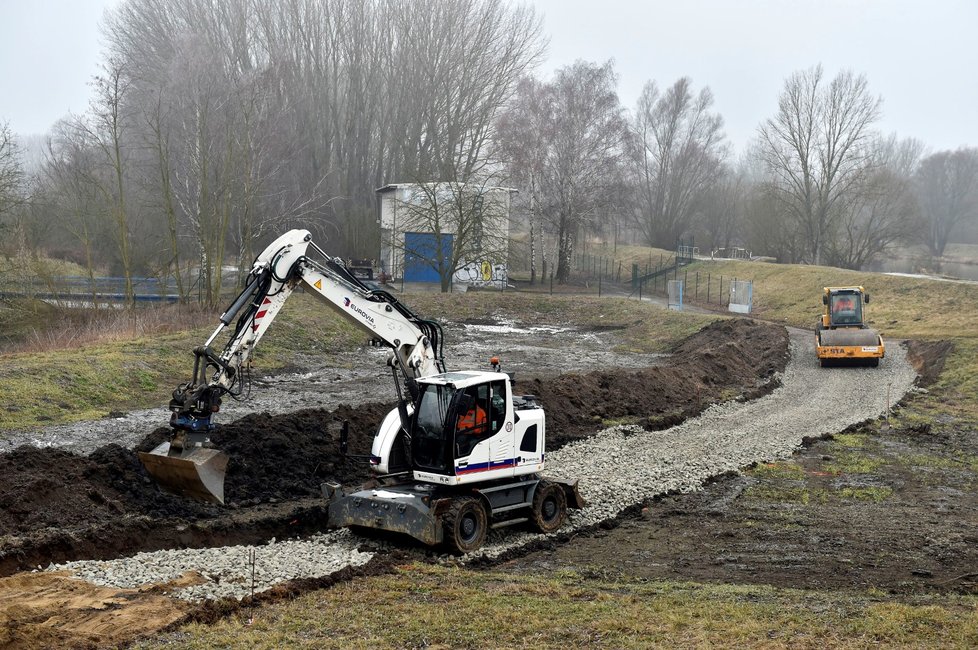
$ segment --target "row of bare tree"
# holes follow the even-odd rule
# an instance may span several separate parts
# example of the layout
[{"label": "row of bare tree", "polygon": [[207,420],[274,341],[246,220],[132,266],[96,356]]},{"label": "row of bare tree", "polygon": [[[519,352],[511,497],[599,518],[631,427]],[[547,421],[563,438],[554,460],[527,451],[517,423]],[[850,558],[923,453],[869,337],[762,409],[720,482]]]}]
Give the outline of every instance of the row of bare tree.
[{"label": "row of bare tree", "polygon": [[[649,81],[632,113],[619,103],[614,65],[580,61],[544,79],[532,76],[546,49],[540,19],[532,9],[500,0],[180,0],[124,0],[106,17],[104,74],[94,80],[91,108],[54,126],[41,166],[25,174],[8,127],[0,128],[0,224],[19,235],[2,241],[73,258],[94,274],[100,267],[127,278],[150,274],[170,281],[182,296],[218,301],[229,266],[241,276],[263,242],[289,227],[307,227],[337,255],[375,258],[380,247],[376,189],[392,181],[519,188],[513,226],[529,234],[531,275],[536,279],[548,263],[558,282],[567,281],[575,248],[587,237],[672,248],[679,239],[694,237],[701,248],[741,245],[782,260],[859,268],[899,243],[924,243],[935,257],[964,225],[978,222],[978,149],[927,153],[922,143],[883,136],[874,128],[883,106],[863,77],[846,71],[829,80],[820,65],[787,78],[774,115],[763,121],[751,149],[733,161],[711,93],[685,77],[666,88]],[[479,238],[485,234],[478,213],[453,216]],[[473,249],[458,235],[457,250]]]},{"label": "row of bare tree", "polygon": [[756,140],[738,162],[732,162],[724,138],[722,117],[714,112],[710,89],[695,91],[689,78],[682,78],[663,91],[654,83],[647,84],[630,119],[617,101],[613,66],[580,62],[557,72],[552,82],[524,81],[500,122],[501,143],[513,165],[513,176],[524,190],[531,248],[531,276],[536,272],[537,233],[549,233],[557,280],[565,280],[578,236],[591,234],[672,249],[680,239],[693,239],[715,249],[746,245],[756,253],[785,261],[861,268],[896,245],[924,244],[935,258],[942,255],[952,233],[966,222],[978,224],[978,148],[926,155],[921,142],[884,136],[874,129],[883,101],[870,93],[866,78],[845,71],[828,81],[820,65],[787,78],[774,116],[761,123]]}]

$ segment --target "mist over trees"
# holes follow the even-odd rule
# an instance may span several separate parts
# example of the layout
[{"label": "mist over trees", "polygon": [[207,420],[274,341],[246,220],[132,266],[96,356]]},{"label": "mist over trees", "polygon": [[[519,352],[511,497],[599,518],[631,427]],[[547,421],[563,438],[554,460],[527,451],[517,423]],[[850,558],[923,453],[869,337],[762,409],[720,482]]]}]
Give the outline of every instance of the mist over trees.
[{"label": "mist over trees", "polygon": [[513,152],[513,167],[524,166],[534,174],[532,191],[535,208],[539,210],[553,239],[553,253],[556,282],[565,283],[570,276],[570,265],[580,236],[588,231],[587,225],[597,218],[602,208],[611,204],[620,179],[627,125],[616,91],[617,80],[611,61],[601,65],[580,61],[557,71],[552,82],[539,85],[528,83],[520,86],[523,95],[516,99],[516,105],[529,114],[525,119],[514,118],[504,123],[509,130],[504,139],[508,143],[536,143],[532,149],[520,147]]},{"label": "mist over trees", "polygon": [[[11,129],[0,121],[0,257],[29,251],[76,261],[91,275],[123,276],[130,298],[134,276],[165,279],[184,299],[216,304],[269,240],[288,228],[306,227],[332,255],[375,258],[380,248],[377,189],[389,183],[447,184],[472,201],[466,186],[516,188],[509,231],[527,244],[530,280],[570,281],[572,257],[594,240],[674,249],[679,239],[692,240],[703,252],[738,247],[782,261],[864,268],[898,245],[922,244],[937,258],[961,234],[978,230],[978,149],[929,153],[924,143],[879,133],[877,125],[884,106],[866,77],[844,70],[830,77],[819,65],[790,75],[747,151],[734,158],[711,90],[688,79],[648,80],[633,110],[621,105],[614,63],[577,62],[546,75],[538,73],[548,45],[540,17],[529,6],[500,0],[291,0],[280,2],[245,0],[124,0],[106,16],[104,69],[92,82],[90,109],[53,125],[39,163],[35,154],[27,167]],[[482,232],[477,218],[468,227]]]},{"label": "mist over trees", "polygon": [[[531,10],[496,0],[463,0],[448,2],[357,0],[310,0],[299,2],[252,2],[248,0],[127,0],[110,13],[104,32],[108,51],[104,74],[94,81],[91,109],[56,126],[36,199],[47,207],[35,215],[32,245],[75,251],[79,262],[91,246],[117,275],[149,274],[174,278],[184,295],[199,295],[210,305],[220,296],[226,265],[246,269],[269,236],[291,227],[304,226],[339,254],[374,257],[378,236],[375,189],[394,179],[468,180],[490,164],[489,147],[498,112],[544,52],[540,20]],[[71,221],[75,227],[52,237],[50,224]]]},{"label": "mist over trees", "polygon": [[951,152],[939,152],[924,159],[917,169],[914,180],[918,195],[923,223],[922,240],[933,256],[942,256],[954,229],[967,220],[974,221],[978,215],[978,148],[964,148]]},{"label": "mist over trees", "polygon": [[0,225],[3,225],[3,217],[8,214],[21,202],[23,195],[23,171],[20,161],[19,148],[8,123],[0,122]]}]

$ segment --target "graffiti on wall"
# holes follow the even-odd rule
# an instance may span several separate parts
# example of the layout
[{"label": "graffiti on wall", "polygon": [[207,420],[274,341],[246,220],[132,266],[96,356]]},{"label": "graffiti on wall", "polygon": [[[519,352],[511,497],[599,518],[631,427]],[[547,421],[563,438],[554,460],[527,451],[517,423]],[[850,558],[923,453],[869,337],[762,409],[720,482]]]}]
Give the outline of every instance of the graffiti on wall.
[{"label": "graffiti on wall", "polygon": [[472,286],[499,286],[508,282],[508,273],[506,265],[501,263],[494,264],[487,260],[476,262],[471,262],[456,271],[453,278],[455,282]]}]

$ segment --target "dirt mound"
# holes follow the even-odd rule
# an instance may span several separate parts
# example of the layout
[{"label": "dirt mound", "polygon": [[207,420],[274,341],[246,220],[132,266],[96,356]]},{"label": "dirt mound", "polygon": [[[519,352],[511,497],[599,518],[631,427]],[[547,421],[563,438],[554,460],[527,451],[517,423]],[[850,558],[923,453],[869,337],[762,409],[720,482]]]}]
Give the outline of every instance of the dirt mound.
[{"label": "dirt mound", "polygon": [[[108,519],[139,515],[154,518],[208,518],[222,515],[225,509],[162,493],[148,477],[135,452],[110,443],[84,458],[56,448],[21,447],[0,457],[0,535],[14,535],[50,527],[63,528],[83,527]],[[339,425],[345,420],[350,421],[350,454],[368,454],[375,426],[392,407],[381,404],[367,404],[356,408],[344,404],[334,412],[320,409],[300,411],[280,417],[256,413],[219,428],[213,441],[231,456],[225,485],[229,503],[239,505],[317,495],[321,483],[328,479],[355,485],[368,477],[365,464],[339,456]],[[167,427],[153,432],[136,449],[149,450],[170,433]]]},{"label": "dirt mound", "polygon": [[926,386],[935,382],[943,370],[946,359],[954,348],[953,342],[944,340],[932,341],[910,340],[907,344],[907,356],[919,376],[918,383],[922,386]]},{"label": "dirt mound", "polygon": [[324,480],[334,480],[346,485],[357,484],[369,477],[365,462],[340,456],[339,431],[343,420],[350,422],[349,439],[351,456],[368,454],[378,425],[394,404],[368,403],[356,407],[342,405],[334,412],[321,409],[304,410],[281,416],[272,416],[267,413],[249,415],[221,428],[213,439],[216,445],[230,455],[225,487],[230,499],[244,503],[318,495]]},{"label": "dirt mound", "polygon": [[[197,503],[160,492],[146,474],[134,452],[112,443],[83,458],[55,448],[22,447],[0,457],[0,537],[0,574],[41,561],[61,561],[75,557],[110,557],[168,545],[218,545],[223,534],[229,544],[262,535],[292,534],[322,526],[322,502],[318,499],[320,483],[329,479],[355,486],[368,477],[367,464],[339,455],[339,431],[342,421],[350,421],[349,454],[368,454],[376,428],[393,404],[366,403],[329,410],[311,409],[283,415],[253,414],[220,427],[212,438],[231,457],[225,486],[229,508]],[[555,449],[569,441],[594,434],[608,420],[643,417],[651,430],[653,422],[680,420],[713,402],[755,391],[787,361],[787,336],[783,328],[744,320],[715,321],[676,347],[672,365],[641,370],[606,370],[520,382],[518,392],[538,394],[548,414],[548,449]],[[148,451],[170,433],[166,427],[154,431],[137,448]]]},{"label": "dirt mound", "polygon": [[591,435],[599,425],[622,420],[637,421],[651,430],[678,423],[715,402],[731,398],[731,392],[756,394],[755,388],[783,369],[787,360],[787,332],[782,328],[744,319],[716,321],[685,340],[674,349],[672,365],[635,370],[620,369],[568,374],[552,379],[535,379],[517,382],[516,391],[536,395],[547,412],[547,448],[556,449],[570,441]]},{"label": "dirt mound", "polygon": [[14,535],[47,528],[73,529],[104,521],[132,515],[203,518],[220,514],[219,508],[180,499],[161,493],[152,483],[142,468],[134,452],[113,444],[98,449],[86,458],[57,449],[22,446],[0,458],[0,535]]}]

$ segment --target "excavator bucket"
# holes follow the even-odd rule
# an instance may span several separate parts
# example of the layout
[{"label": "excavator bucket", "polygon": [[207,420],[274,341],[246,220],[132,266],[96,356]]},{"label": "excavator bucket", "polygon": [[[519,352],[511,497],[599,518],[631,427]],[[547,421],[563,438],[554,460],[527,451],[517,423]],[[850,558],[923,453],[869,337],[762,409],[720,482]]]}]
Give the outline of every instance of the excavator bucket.
[{"label": "excavator bucket", "polygon": [[181,453],[171,453],[170,442],[164,442],[149,452],[139,452],[138,455],[143,465],[152,478],[166,491],[202,501],[224,504],[224,483],[228,456],[217,449],[194,447]]}]

